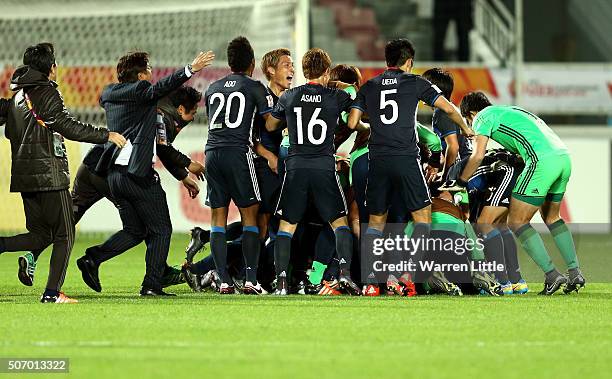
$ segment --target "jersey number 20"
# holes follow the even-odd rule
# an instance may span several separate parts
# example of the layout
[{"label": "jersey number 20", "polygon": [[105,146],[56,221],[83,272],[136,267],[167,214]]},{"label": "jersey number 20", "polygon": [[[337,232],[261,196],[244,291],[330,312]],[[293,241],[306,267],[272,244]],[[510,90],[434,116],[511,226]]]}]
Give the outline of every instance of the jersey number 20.
[{"label": "jersey number 20", "polygon": [[[212,106],[215,101],[219,99],[219,104],[210,120],[211,128],[216,128],[213,126],[221,127],[222,123],[217,121],[217,118],[225,106],[225,112],[224,124],[230,128],[236,128],[240,126],[242,122],[244,114],[246,102],[246,99],[243,93],[239,92],[232,92],[227,97],[227,101],[222,93],[216,92],[210,96],[210,105]],[[235,101],[238,101],[238,112],[236,118],[233,122],[230,120],[231,110],[235,105]]]},{"label": "jersey number 20", "polygon": [[[310,143],[314,145],[319,145],[323,143],[325,139],[327,130],[327,125],[325,121],[317,118],[321,112],[321,108],[315,108],[315,109],[308,123],[307,128],[307,138]],[[295,107],[294,112],[296,113],[297,125],[297,144],[304,144],[304,135],[302,119],[302,107]],[[314,127],[318,124],[321,128],[321,132],[318,138],[315,138],[314,133]]]}]

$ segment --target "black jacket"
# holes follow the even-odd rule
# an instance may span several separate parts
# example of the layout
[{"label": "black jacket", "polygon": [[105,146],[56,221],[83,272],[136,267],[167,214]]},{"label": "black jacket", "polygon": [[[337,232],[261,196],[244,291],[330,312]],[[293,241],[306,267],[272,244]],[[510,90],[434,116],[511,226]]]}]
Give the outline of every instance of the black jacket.
[{"label": "black jacket", "polygon": [[[185,127],[188,123],[183,120],[178,113],[177,110],[167,97],[162,99],[158,103],[158,111],[162,116],[166,139],[166,143],[157,143],[156,147],[157,155],[168,171],[178,180],[183,180],[188,174],[187,168],[191,162],[190,158],[175,148],[172,144],[176,138],[181,129]],[[94,145],[86,155],[83,162],[91,172],[94,172],[97,165],[104,150],[104,145]]]},{"label": "black jacket", "polygon": [[[136,179],[145,179],[153,176],[152,162],[153,154],[153,146],[156,135],[157,101],[173,90],[179,87],[189,79],[185,73],[185,68],[180,68],[170,75],[163,78],[154,84],[144,81],[111,84],[104,88],[100,100],[100,105],[105,109],[108,129],[123,134],[125,138],[130,140],[133,147],[127,169],[129,174]],[[119,149],[113,145],[107,143],[95,171],[100,175],[105,176],[119,154]]]},{"label": "black jacket", "polygon": [[187,168],[191,162],[190,158],[175,148],[172,144],[176,138],[181,129],[185,127],[188,123],[183,120],[175,107],[167,97],[158,101],[158,111],[162,116],[163,123],[165,128],[166,139],[166,143],[158,143],[156,147],[158,156],[168,171],[178,180],[183,180],[188,174]]},{"label": "black jacket", "polygon": [[0,123],[6,122],[5,135],[10,140],[12,155],[11,178],[10,192],[36,192],[68,189],[70,184],[69,168],[66,150],[62,136],[70,140],[94,143],[105,143],[108,139],[108,130],[77,121],[66,109],[56,83],[49,80],[47,76],[26,66],[21,66],[14,72],[11,82],[11,89],[15,92],[10,102],[3,101],[0,107]]}]

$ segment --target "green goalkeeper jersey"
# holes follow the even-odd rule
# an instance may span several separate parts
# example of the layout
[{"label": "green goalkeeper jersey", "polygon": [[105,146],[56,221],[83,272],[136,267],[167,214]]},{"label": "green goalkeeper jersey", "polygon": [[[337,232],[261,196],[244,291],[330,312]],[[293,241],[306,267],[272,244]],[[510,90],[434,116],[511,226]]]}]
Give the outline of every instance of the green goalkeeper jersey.
[{"label": "green goalkeeper jersey", "polygon": [[537,161],[543,157],[568,154],[568,149],[558,136],[548,127],[544,121],[535,115],[523,109],[513,106],[488,106],[477,114],[473,121],[473,129],[476,135],[483,135],[492,139],[510,151],[519,154],[526,163]]}]

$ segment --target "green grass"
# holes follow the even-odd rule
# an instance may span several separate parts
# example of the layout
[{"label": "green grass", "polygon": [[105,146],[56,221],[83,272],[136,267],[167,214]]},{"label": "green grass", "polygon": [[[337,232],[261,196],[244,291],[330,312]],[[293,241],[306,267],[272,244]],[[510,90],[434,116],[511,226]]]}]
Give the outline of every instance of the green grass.
[{"label": "green grass", "polygon": [[[81,237],[75,246],[64,290],[81,301],[75,305],[44,305],[37,302],[46,280],[48,253],[38,266],[35,287],[23,287],[16,278],[16,254],[0,254],[0,357],[70,357],[70,376],[87,378],[151,378],[156,377],[241,378],[454,378],[469,377],[518,378],[591,378],[603,377],[612,370],[612,284],[589,284],[579,295],[544,297],[534,295],[543,285],[534,282],[531,294],[503,298],[426,296],[414,298],[329,298],[292,296],[285,298],[194,294],[185,286],[172,288],[180,296],[172,299],[140,299],[137,294],[144,270],[144,250],[141,246],[105,264],[101,271],[103,293],[94,293],[82,283],[75,261],[87,246],[100,241]],[[604,251],[609,255],[609,240],[598,237],[584,237],[581,242],[595,252]],[[187,239],[180,237],[174,240],[169,262],[179,263]],[[600,271],[611,270],[607,260]],[[530,271],[532,263],[524,263]]]}]

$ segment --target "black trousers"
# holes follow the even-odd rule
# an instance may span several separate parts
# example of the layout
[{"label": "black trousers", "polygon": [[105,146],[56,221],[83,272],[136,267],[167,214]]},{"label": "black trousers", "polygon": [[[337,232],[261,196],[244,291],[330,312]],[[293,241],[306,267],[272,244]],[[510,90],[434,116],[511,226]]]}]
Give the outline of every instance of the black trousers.
[{"label": "black trousers", "polygon": [[[87,211],[90,208],[101,199],[106,198],[114,203],[106,179],[96,175],[89,170],[85,164],[81,164],[77,172],[74,182],[73,189],[71,194],[72,198],[75,226]],[[32,253],[36,261],[44,250],[35,250]]]},{"label": "black trousers", "polygon": [[56,191],[21,193],[25,211],[27,233],[11,237],[0,238],[0,243],[5,251],[41,251],[53,244],[48,280],[46,289],[59,291],[63,284],[71,252],[74,244],[75,228],[72,199],[68,189]]},{"label": "black trousers", "polygon": [[98,264],[119,255],[144,241],[147,247],[145,259],[146,265],[146,273],[141,286],[161,290],[161,281],[166,265],[172,231],[170,216],[165,193],[156,172],[148,183],[137,182],[127,174],[124,167],[114,167],[110,172],[107,178],[112,196],[119,211],[123,226],[122,230],[116,233],[101,245],[89,248],[86,253]]}]

